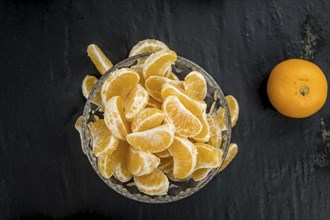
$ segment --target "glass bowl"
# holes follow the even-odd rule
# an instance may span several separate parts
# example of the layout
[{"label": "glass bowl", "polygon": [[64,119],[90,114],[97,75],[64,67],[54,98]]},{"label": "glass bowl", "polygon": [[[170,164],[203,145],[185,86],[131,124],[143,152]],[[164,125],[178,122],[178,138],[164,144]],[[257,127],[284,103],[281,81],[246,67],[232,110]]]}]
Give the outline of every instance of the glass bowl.
[{"label": "glass bowl", "polygon": [[[128,58],[120,62],[107,71],[98,81],[91,92],[86,102],[83,114],[82,141],[83,149],[93,168],[98,175],[111,189],[128,198],[134,200],[147,203],[164,203],[177,201],[187,197],[195,193],[205,186],[218,172],[219,168],[212,169],[203,180],[197,182],[190,178],[181,182],[176,182],[169,179],[170,183],[168,194],[165,196],[150,196],[140,192],[134,184],[133,179],[125,184],[112,177],[108,179],[103,177],[99,172],[97,168],[97,157],[93,154],[92,147],[92,142],[90,132],[87,126],[87,123],[94,121],[98,118],[103,118],[102,104],[96,105],[91,102],[95,97],[96,93],[100,91],[103,83],[111,74],[114,71],[121,68],[128,68],[138,63],[139,60],[147,58],[150,54],[144,54]],[[231,132],[230,115],[225,97],[220,87],[215,81],[210,74],[196,64],[189,60],[182,57],[178,56],[177,60],[173,66],[172,64],[172,71],[178,76],[180,80],[183,80],[188,73],[194,70],[203,74],[207,82],[207,94],[205,100],[207,104],[207,113],[211,112],[212,113],[216,112],[218,108],[223,107],[225,110],[225,122],[228,129],[222,132],[222,143],[219,147],[223,149],[223,159],[226,157],[231,137]]]}]

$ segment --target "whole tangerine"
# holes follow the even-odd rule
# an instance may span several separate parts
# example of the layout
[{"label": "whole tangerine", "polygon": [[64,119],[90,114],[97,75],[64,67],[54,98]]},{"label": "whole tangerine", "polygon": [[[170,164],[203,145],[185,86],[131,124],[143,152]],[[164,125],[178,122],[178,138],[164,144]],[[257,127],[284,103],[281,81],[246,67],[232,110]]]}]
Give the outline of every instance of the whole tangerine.
[{"label": "whole tangerine", "polygon": [[301,59],[288,59],[276,65],[271,72],[268,80],[267,89],[267,93],[270,101],[277,111],[288,117],[297,118],[303,118],[311,116],[322,108],[325,103],[327,98],[328,88],[327,80],[324,73],[322,71],[317,65],[309,61]]}]

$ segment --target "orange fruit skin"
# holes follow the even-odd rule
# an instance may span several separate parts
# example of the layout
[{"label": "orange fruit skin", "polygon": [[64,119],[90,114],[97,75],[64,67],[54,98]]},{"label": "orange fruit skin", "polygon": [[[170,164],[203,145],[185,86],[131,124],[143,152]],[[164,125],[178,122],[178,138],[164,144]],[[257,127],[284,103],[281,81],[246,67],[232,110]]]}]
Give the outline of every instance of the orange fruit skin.
[{"label": "orange fruit skin", "polygon": [[[325,103],[327,98],[328,88],[327,80],[321,69],[313,63],[302,59],[289,59],[277,64],[272,70],[268,80],[267,89],[267,93],[270,101],[277,111],[288,117],[297,118],[303,118],[311,116],[322,108]],[[302,88],[307,88],[309,92],[303,94]]]}]

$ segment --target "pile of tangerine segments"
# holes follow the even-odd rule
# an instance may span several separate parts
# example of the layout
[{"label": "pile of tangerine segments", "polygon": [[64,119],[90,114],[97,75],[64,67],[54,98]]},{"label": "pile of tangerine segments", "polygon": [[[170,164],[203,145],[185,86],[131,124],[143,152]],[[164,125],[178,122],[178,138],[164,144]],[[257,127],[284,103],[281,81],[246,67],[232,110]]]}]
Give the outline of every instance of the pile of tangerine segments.
[{"label": "pile of tangerine segments", "polygon": [[[124,68],[116,70],[105,80],[101,90],[91,102],[97,105],[102,104],[104,112],[103,118],[99,118],[95,121],[88,124],[92,139],[93,154],[97,157],[98,170],[104,178],[113,177],[122,182],[128,182],[133,178],[135,184],[140,191],[149,195],[166,195],[169,187],[169,179],[173,181],[184,181],[191,178],[195,181],[199,181],[206,177],[211,170],[221,165],[220,171],[224,170],[237,154],[238,150],[237,144],[231,143],[226,159],[222,161],[223,151],[220,147],[222,140],[222,131],[226,131],[224,109],[220,107],[216,113],[206,113],[207,104],[203,101],[207,93],[207,83],[202,74],[196,71],[192,71],[181,81],[172,71],[171,65],[178,59],[176,53],[168,48],[166,44],[157,40],[147,39],[136,44],[129,53],[129,57],[140,54],[151,53],[146,59],[140,59],[138,63],[130,68]],[[111,68],[112,64],[98,46],[92,44],[87,47],[88,55],[101,75]],[[230,94],[226,99],[229,107],[232,127],[238,120],[239,110],[238,101]],[[82,85],[82,93],[86,99],[99,78],[92,75],[87,75],[84,79]],[[80,115],[75,124],[76,129],[81,133],[82,117]]]}]

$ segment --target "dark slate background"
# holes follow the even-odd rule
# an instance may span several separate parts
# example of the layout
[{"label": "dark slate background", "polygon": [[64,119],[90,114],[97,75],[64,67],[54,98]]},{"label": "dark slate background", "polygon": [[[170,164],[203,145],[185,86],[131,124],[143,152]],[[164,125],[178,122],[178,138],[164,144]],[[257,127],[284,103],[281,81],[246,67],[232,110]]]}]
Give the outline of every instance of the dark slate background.
[{"label": "dark slate background", "polygon": [[[0,125],[0,219],[47,217],[60,218],[88,216],[106,217],[110,219],[294,219],[330,219],[330,167],[318,167],[329,163],[329,158],[319,161],[320,153],[325,152],[327,143],[321,142],[320,123],[322,117],[326,124],[330,124],[330,105],[329,100],[320,112],[309,118],[299,120],[286,118],[275,111],[269,104],[265,90],[266,80],[273,66],[285,59],[292,57],[305,58],[319,64],[329,79],[330,47],[330,2],[326,0],[276,1],[214,1],[210,0],[160,1],[43,1],[0,1],[0,106],[1,110]],[[136,42],[146,38],[155,38],[165,42],[180,55],[188,58],[205,68],[221,86],[225,93],[234,95],[240,103],[240,119],[233,132],[233,141],[239,144],[239,153],[233,163],[198,193],[181,201],[169,204],[151,205],[128,200],[110,189],[100,180],[81,151],[79,137],[74,128],[75,119],[82,113],[84,100],[80,90],[81,82],[86,74],[98,74],[86,54],[86,46],[91,43],[97,43],[114,63],[126,58],[130,49]]]}]

